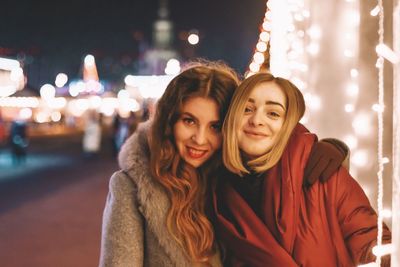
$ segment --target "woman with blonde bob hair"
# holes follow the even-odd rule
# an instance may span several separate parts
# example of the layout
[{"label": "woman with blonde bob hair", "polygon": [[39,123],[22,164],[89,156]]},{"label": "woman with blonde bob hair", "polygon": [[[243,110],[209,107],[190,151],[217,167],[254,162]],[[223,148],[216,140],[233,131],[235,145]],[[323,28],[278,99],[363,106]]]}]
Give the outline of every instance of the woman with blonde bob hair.
[{"label": "woman with blonde bob hair", "polygon": [[[275,77],[271,74],[265,73],[261,75],[256,75],[249,79],[244,80],[240,86],[241,89],[237,91],[235,97],[232,101],[230,107],[230,111],[227,115],[223,128],[224,140],[224,144],[223,157],[225,165],[231,172],[239,174],[247,174],[252,170],[259,172],[266,171],[276,164],[281,157],[292,131],[305,112],[305,104],[303,96],[296,86],[286,79]],[[244,115],[242,111],[245,109],[248,99],[255,86],[266,82],[273,82],[281,88],[285,95],[287,104],[286,119],[283,123],[282,128],[272,149],[268,152],[256,158],[246,162],[246,167],[243,165],[238,139],[236,132],[227,129],[238,129],[242,120]]]},{"label": "woman with blonde bob hair", "polygon": [[[223,160],[226,167],[230,172],[220,173],[213,193],[214,225],[217,237],[225,249],[224,266],[281,266],[290,267],[301,266],[310,267],[323,266],[327,267],[346,266],[354,266],[374,261],[375,257],[372,253],[372,248],[376,245],[377,229],[377,216],[362,189],[343,167],[339,168],[326,183],[317,182],[307,189],[302,186],[304,170],[312,152],[312,148],[317,138],[298,122],[305,113],[305,104],[303,96],[299,89],[288,80],[274,76],[269,73],[258,73],[244,80],[235,92],[223,126]],[[390,231],[385,226],[383,235],[385,243],[390,241],[391,237]],[[384,258],[382,266],[389,266],[390,259]]]}]

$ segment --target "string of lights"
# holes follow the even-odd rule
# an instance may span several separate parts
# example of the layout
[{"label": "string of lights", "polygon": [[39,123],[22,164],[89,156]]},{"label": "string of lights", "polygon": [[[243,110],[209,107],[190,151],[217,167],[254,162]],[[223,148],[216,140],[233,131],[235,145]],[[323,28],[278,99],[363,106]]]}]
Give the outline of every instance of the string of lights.
[{"label": "string of lights", "polygon": [[[378,226],[377,242],[377,246],[379,249],[382,245],[383,221],[382,211],[383,209],[383,173],[384,169],[383,156],[383,129],[384,95],[384,57],[378,54],[378,57],[376,65],[378,69],[378,105],[376,109],[378,116],[378,170],[377,176],[378,178],[378,189],[377,200],[378,218],[377,222]],[[379,38],[379,45],[382,45],[384,40],[384,13],[383,4],[382,0],[378,0],[378,4],[379,10],[378,14],[379,18],[378,32]],[[377,253],[376,258],[376,263],[379,267],[381,262],[381,257],[380,253]]]}]

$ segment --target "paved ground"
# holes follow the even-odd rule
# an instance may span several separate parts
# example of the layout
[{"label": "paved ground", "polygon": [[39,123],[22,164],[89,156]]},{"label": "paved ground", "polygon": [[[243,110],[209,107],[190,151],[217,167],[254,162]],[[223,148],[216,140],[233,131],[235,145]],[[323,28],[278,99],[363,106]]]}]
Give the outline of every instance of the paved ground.
[{"label": "paved ground", "polygon": [[8,164],[7,153],[3,150],[0,154],[0,266],[20,267],[85,266],[97,266],[99,254],[101,222],[101,217],[108,188],[108,180],[110,176],[118,167],[108,148],[96,159],[86,159],[81,155],[79,139],[73,140],[55,140],[38,144],[32,148],[26,165],[15,167]]}]

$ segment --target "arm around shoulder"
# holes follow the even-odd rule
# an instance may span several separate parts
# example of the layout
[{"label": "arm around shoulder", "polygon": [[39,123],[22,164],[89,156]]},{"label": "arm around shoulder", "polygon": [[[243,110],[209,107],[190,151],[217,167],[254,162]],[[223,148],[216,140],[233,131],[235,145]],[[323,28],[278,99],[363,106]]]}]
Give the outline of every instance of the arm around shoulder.
[{"label": "arm around shoulder", "polygon": [[109,191],[103,215],[100,261],[99,266],[143,266],[143,244],[144,246],[143,219],[138,207],[136,196],[136,186],[132,180],[123,171],[118,171],[112,175],[109,184]]}]

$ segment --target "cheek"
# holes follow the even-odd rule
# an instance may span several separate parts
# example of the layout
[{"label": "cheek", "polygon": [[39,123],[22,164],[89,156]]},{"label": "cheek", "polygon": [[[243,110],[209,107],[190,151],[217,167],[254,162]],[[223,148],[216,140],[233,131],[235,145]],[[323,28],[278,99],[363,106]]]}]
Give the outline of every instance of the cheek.
[{"label": "cheek", "polygon": [[175,145],[179,148],[180,143],[182,142],[184,133],[184,129],[182,129],[182,126],[178,123],[177,122],[174,126],[173,130],[173,134],[175,143]]},{"label": "cheek", "polygon": [[273,126],[274,132],[277,134],[280,132],[283,126],[284,121],[282,120],[278,120]]}]

